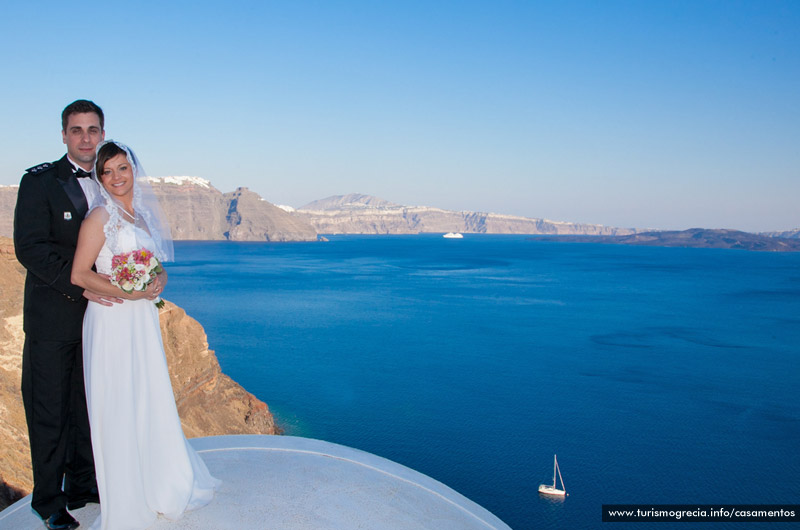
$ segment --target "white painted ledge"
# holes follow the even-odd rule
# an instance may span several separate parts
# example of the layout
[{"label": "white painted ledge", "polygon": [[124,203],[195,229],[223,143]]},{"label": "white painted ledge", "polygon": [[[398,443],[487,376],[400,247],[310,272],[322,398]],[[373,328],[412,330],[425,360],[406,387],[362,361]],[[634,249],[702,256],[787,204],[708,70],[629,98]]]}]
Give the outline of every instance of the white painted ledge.
[{"label": "white painted ledge", "polygon": [[[369,453],[324,441],[288,436],[239,435],[199,438],[190,440],[214,476],[222,480],[223,484],[211,504],[194,512],[188,512],[177,522],[160,519],[151,529],[174,530],[228,530],[279,528],[285,530],[349,530],[359,528],[374,530],[416,529],[447,530],[509,529],[509,527],[488,511],[438,481],[404,466]],[[29,496],[0,512],[0,530],[42,530],[43,524],[31,509]],[[82,523],[81,528],[87,528],[100,512],[96,504],[71,512]]]}]

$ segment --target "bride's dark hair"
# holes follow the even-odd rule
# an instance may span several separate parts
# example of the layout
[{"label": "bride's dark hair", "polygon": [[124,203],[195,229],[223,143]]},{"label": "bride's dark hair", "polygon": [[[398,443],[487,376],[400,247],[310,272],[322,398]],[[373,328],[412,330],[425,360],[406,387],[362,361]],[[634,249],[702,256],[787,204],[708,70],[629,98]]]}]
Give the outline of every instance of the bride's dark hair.
[{"label": "bride's dark hair", "polygon": [[102,181],[102,174],[106,162],[112,158],[120,154],[127,157],[127,153],[114,142],[108,142],[101,147],[98,152],[95,167],[98,180]]}]

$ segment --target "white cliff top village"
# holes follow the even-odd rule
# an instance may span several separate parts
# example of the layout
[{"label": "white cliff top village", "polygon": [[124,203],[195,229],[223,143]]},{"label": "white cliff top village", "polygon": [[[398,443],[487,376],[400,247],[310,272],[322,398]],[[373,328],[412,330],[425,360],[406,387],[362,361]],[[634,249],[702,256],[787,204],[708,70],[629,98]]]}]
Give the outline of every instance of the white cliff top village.
[{"label": "white cliff top village", "polygon": [[148,177],[148,181],[152,183],[180,185],[193,185],[209,189],[212,187],[210,181],[201,177],[187,176],[165,176],[163,177]]}]

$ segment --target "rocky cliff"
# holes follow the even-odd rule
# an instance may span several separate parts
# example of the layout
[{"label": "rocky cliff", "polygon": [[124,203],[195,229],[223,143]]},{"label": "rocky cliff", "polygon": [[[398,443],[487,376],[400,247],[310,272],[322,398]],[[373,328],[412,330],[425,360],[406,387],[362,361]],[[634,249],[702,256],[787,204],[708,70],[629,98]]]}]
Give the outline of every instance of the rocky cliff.
[{"label": "rocky cliff", "polygon": [[227,213],[228,205],[224,195],[207,181],[203,179],[187,177],[166,177],[157,179],[150,179],[155,193],[158,198],[167,217],[171,227],[173,239],[180,240],[223,240],[228,229]]},{"label": "rocky cliff", "polygon": [[598,225],[572,223],[489,213],[463,211],[459,212],[421,206],[404,206],[366,195],[350,194],[315,201],[297,210],[294,214],[306,220],[321,234],[412,234],[424,232],[448,232],[514,234],[570,234],[593,235],[618,235],[636,233],[634,229],[617,228]]},{"label": "rocky cliff", "polygon": [[22,330],[22,308],[23,288],[25,273],[23,268],[15,259],[13,246],[8,238],[0,238],[0,508],[30,491],[32,487],[27,429],[20,393],[21,354],[24,337]]},{"label": "rocky cliff", "polygon": [[315,241],[318,235],[310,224],[273,205],[246,188],[239,188],[233,192],[223,194],[206,180],[195,177],[164,177],[150,179],[155,193],[158,197],[171,225],[174,239],[181,240],[278,241]]},{"label": "rocky cliff", "polygon": [[4,236],[11,237],[13,232],[13,216],[18,190],[18,186],[0,186],[0,236]]},{"label": "rocky cliff", "polygon": [[[245,187],[223,194],[204,179],[196,177],[162,177],[151,179],[154,190],[164,208],[176,240],[286,241],[314,241],[321,234],[413,234],[425,232],[438,233],[446,232],[582,236],[624,236],[643,232],[639,229],[566,222],[491,213],[446,210],[422,206],[405,206],[368,195],[356,194],[334,196],[312,202],[296,210],[287,206],[275,206]],[[12,236],[13,214],[18,186],[0,186],[0,236]],[[800,230],[764,233],[760,235],[779,238],[800,239]]]},{"label": "rocky cliff", "polygon": [[[283,207],[277,207],[246,188],[223,194],[204,179],[193,177],[163,177],[150,179],[170,223],[174,240],[286,241],[311,241],[317,239],[317,234],[413,234],[425,232],[451,232],[513,234],[552,234],[619,235],[635,233],[636,230],[479,212],[459,212],[421,206],[404,206],[371,196],[354,194],[330,197],[313,202],[296,211]],[[0,188],[0,235],[11,236],[13,211],[16,200],[17,187],[5,186]]]},{"label": "rocky cliff", "polygon": [[239,188],[235,191],[224,195],[227,202],[228,208],[226,217],[228,229],[224,235],[226,239],[237,241],[284,241],[317,240],[317,233],[309,223],[264,200],[257,194],[245,188]]},{"label": "rocky cliff", "polygon": [[[267,406],[228,377],[222,373],[214,352],[210,350],[203,327],[177,306],[168,302],[160,314],[161,328],[175,397],[185,434],[190,437],[226,434],[275,434],[279,431]],[[32,487],[27,429],[20,393],[21,354],[24,337],[22,329],[22,306],[25,271],[15,258],[12,241],[7,238],[0,238],[0,509],[12,501],[30,492]]]},{"label": "rocky cliff", "polygon": [[[269,203],[255,193],[243,188],[224,194],[212,186],[207,180],[195,177],[162,177],[150,179],[154,191],[170,223],[173,239],[180,240],[281,241],[312,241],[317,239],[317,233],[309,223]],[[11,236],[13,229],[13,216],[18,186],[0,186],[0,236]]]}]

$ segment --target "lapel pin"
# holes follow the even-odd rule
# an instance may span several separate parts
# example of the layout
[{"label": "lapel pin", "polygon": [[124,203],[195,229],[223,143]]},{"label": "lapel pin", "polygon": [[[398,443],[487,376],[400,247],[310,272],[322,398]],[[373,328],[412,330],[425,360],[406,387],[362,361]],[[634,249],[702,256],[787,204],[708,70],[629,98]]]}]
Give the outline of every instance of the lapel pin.
[{"label": "lapel pin", "polygon": [[64,220],[68,221],[72,219],[72,215],[71,212],[67,211],[63,213]]}]

